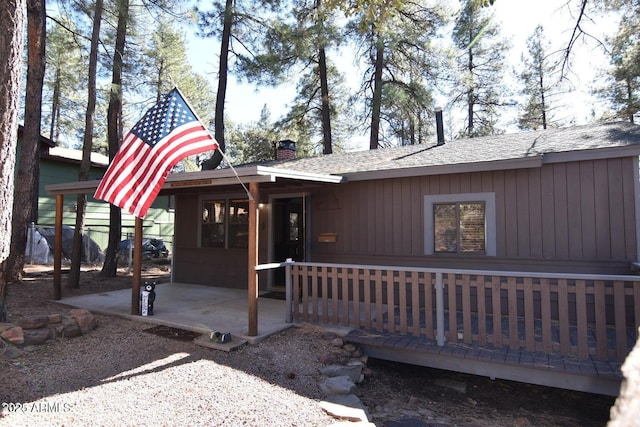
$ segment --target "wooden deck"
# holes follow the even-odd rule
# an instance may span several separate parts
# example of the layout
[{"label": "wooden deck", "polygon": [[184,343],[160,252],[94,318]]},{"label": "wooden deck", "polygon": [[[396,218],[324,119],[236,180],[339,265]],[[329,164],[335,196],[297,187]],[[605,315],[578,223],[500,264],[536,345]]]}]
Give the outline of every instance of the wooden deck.
[{"label": "wooden deck", "polygon": [[622,378],[620,367],[636,341],[640,324],[640,277],[494,271],[481,271],[292,262],[287,264],[288,298],[298,304],[288,304],[292,320],[349,328],[347,339],[362,345],[371,357],[497,378],[608,395],[617,395]]},{"label": "wooden deck", "polygon": [[353,329],[344,337],[347,341],[359,344],[369,357],[495,378],[592,393],[618,396],[622,379],[619,362],[603,362],[590,359],[580,359],[538,352],[531,352],[520,349],[514,350],[504,347],[500,349],[455,343],[446,343],[442,346],[437,345],[436,340],[424,338],[363,329]]}]

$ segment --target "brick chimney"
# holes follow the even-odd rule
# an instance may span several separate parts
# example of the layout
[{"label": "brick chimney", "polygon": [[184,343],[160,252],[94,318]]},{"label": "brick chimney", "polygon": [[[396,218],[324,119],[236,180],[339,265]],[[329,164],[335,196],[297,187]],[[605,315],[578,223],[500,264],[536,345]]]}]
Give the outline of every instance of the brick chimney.
[{"label": "brick chimney", "polygon": [[285,160],[294,159],[296,156],[296,149],[295,142],[287,139],[279,141],[278,146],[276,152],[276,160]]}]

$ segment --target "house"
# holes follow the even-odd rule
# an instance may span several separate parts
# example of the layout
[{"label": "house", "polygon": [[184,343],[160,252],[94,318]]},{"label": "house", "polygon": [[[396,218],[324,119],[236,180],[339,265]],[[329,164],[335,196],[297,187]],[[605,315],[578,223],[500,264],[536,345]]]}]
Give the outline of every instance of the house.
[{"label": "house", "polygon": [[[38,215],[37,226],[43,228],[54,228],[56,206],[54,197],[46,191],[46,185],[69,182],[78,179],[82,155],[82,151],[58,146],[51,139],[41,136],[40,141],[40,164],[38,194]],[[109,205],[94,199],[89,194],[85,219],[85,232],[102,250],[106,249],[108,243]],[[164,238],[169,246],[173,235],[173,208],[170,204],[169,197],[159,197],[150,210],[144,225],[147,235]],[[99,180],[106,170],[109,160],[107,156],[97,153],[91,153],[91,166],[89,174],[91,180]],[[64,226],[74,227],[76,200],[68,200],[63,209],[69,214],[64,216]],[[123,231],[123,239],[127,239],[127,233],[132,235],[134,219],[130,214],[123,213],[122,223]],[[17,154],[19,157],[23,127],[19,126]]]},{"label": "house", "polygon": [[[173,281],[249,289],[249,295],[293,282],[293,316],[296,320],[351,327],[350,339],[361,342],[373,356],[484,375],[607,394],[618,393],[620,364],[635,342],[640,321],[640,276],[634,276],[640,251],[640,181],[639,177],[640,127],[623,122],[451,141],[443,144],[421,145],[277,161],[238,167],[235,175],[229,169],[170,175],[160,194],[176,196],[176,212]],[[95,189],[96,183],[49,186],[49,191],[59,194]],[[255,265],[292,259],[285,269],[260,270],[256,278]],[[290,142],[281,146],[282,158],[292,157]],[[249,298],[250,329],[256,302]]]},{"label": "house", "polygon": [[[260,184],[259,262],[263,263],[291,258],[304,261],[451,268],[614,274],[630,274],[639,254],[638,159],[640,152],[640,129],[636,126],[620,123],[452,141],[440,146],[417,145],[270,162],[261,166],[238,167],[238,172],[265,167],[277,173],[299,174]],[[162,190],[176,195],[176,281],[219,286],[246,286],[246,222],[242,220],[248,209],[248,198],[236,181],[225,186],[173,187]],[[341,183],[323,182],[324,176],[339,177]],[[215,171],[210,176],[227,172]]]}]

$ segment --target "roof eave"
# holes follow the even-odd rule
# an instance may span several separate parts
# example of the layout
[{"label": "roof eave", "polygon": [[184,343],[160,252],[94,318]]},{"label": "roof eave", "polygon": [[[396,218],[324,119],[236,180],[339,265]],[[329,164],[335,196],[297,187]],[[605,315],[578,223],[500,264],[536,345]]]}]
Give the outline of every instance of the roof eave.
[{"label": "roof eave", "polygon": [[[334,175],[317,174],[301,172],[285,169],[270,168],[262,166],[251,166],[234,169],[220,169],[194,172],[169,174],[161,190],[168,190],[180,188],[213,187],[236,184],[240,181],[244,183],[257,182],[274,182],[279,178],[293,179],[317,182],[338,183],[343,181],[343,177]],[[86,194],[95,192],[100,182],[98,179],[93,181],[83,181],[46,185],[46,190],[52,194]]]},{"label": "roof eave", "polygon": [[346,173],[343,175],[350,181],[357,181],[392,178],[399,178],[460,173],[477,172],[514,169],[531,168],[541,167],[543,158],[541,155],[529,156],[531,157],[502,160],[437,165],[410,167],[406,168]]}]

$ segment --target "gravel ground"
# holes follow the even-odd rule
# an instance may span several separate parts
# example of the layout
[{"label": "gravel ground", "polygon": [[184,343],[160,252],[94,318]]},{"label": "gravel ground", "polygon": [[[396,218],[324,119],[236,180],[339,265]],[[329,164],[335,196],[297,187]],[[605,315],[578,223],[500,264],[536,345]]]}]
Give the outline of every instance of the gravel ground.
[{"label": "gravel ground", "polygon": [[[318,406],[323,397],[318,386],[320,357],[335,351],[331,341],[332,335],[314,326],[302,325],[272,336],[256,345],[245,346],[229,353],[196,346],[193,342],[166,338],[143,331],[151,325],[110,316],[97,315],[99,327],[88,334],[77,338],[52,340],[44,345],[20,350],[20,356],[15,358],[0,357],[0,426],[78,426],[83,425],[130,426],[327,426],[336,422]],[[606,424],[613,398],[500,381],[372,360],[368,363],[374,374],[358,387],[358,396],[369,407],[372,422],[381,427],[402,419],[421,420],[425,425],[464,426],[600,426]],[[9,286],[8,311],[12,320],[34,314],[66,313],[70,307],[51,302],[51,275],[36,269],[29,269],[23,283]],[[103,279],[94,271],[85,271],[79,291],[63,287],[63,296],[130,287],[130,277]],[[467,384],[465,394],[434,385],[434,379],[445,376]],[[146,277],[167,275],[162,269],[150,268],[145,273]],[[5,350],[0,343],[0,355]]]}]

